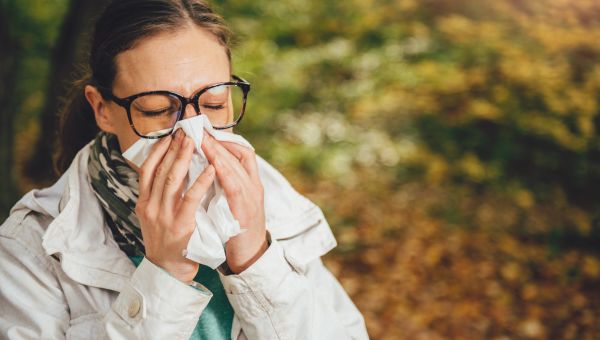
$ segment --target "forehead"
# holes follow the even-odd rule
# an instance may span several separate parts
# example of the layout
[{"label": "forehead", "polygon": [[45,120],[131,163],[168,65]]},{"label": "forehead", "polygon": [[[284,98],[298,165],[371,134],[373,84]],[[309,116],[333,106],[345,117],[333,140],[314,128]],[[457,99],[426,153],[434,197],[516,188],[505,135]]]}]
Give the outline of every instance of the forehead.
[{"label": "forehead", "polygon": [[229,80],[230,74],[230,65],[225,49],[213,34],[196,26],[190,26],[171,32],[163,33],[146,38],[137,43],[133,48],[118,55],[116,59],[117,71],[114,84],[114,93],[118,96],[128,96],[140,92],[158,90],[167,90],[188,96],[198,89],[208,85]]}]

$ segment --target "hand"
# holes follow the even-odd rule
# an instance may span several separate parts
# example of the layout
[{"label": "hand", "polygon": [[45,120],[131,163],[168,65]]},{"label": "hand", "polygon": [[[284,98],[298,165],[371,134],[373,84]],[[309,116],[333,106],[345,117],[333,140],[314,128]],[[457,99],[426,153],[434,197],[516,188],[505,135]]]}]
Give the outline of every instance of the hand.
[{"label": "hand", "polygon": [[231,238],[226,244],[227,264],[234,273],[241,273],[256,261],[268,248],[266,236],[263,187],[259,177],[255,154],[253,150],[247,148],[231,142],[219,142],[207,133],[202,142],[202,148],[209,161],[215,168],[217,177],[224,191],[231,212],[245,232]]},{"label": "hand", "polygon": [[199,176],[189,190],[183,195],[185,181],[194,149],[193,141],[184,135],[183,131],[179,130],[173,136],[165,137],[154,145],[150,154],[140,169],[140,179],[139,196],[135,211],[140,222],[145,248],[146,258],[183,282],[191,283],[197,272],[200,265],[182,256],[182,250],[186,248],[195,227],[195,213],[198,208],[203,197],[214,180],[215,174],[214,167],[210,166]]}]

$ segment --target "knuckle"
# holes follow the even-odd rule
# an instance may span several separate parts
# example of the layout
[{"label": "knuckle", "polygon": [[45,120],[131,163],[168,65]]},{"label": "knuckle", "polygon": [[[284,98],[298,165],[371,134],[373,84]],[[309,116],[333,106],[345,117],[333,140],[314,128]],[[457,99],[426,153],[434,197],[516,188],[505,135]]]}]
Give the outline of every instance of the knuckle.
[{"label": "knuckle", "polygon": [[186,157],[186,151],[185,153],[183,149],[181,150],[179,150],[181,151],[177,153],[176,158],[175,156],[176,161],[181,161],[185,159]]},{"label": "knuckle", "polygon": [[214,157],[212,163],[213,161],[214,166],[218,168],[222,168],[223,166],[223,160],[219,157]]},{"label": "knuckle", "polygon": [[[146,176],[148,171],[146,166],[143,166],[139,168],[139,175],[140,179]],[[144,165],[146,165],[145,163]]]},{"label": "knuckle", "polygon": [[144,208],[140,203],[140,201],[138,201],[138,203],[135,208],[134,210],[136,215],[141,218],[144,218],[145,216],[145,212]]},{"label": "knuckle", "polygon": [[215,164],[215,168],[218,175],[219,174],[223,177],[227,177],[231,175],[231,170],[227,167],[222,165]]},{"label": "knuckle", "polygon": [[200,197],[199,198],[200,194],[199,195],[198,190],[189,190],[183,198],[183,202],[188,203],[186,204],[191,204],[197,201]]},{"label": "knuckle", "polygon": [[166,171],[166,170],[163,164],[156,169],[155,178],[159,178],[163,176]]},{"label": "knuckle", "polygon": [[189,147],[189,145],[186,147],[181,147],[176,156],[176,159],[181,160],[185,159],[192,153],[193,149]]},{"label": "knuckle", "polygon": [[198,178],[198,180],[192,186],[188,191],[185,196],[192,195],[195,197],[200,196],[198,195],[203,195],[204,193],[207,189],[210,183],[206,178]]},{"label": "knuckle", "polygon": [[230,194],[234,196],[237,196],[241,194],[242,192],[242,188],[238,185],[232,185],[229,189]]},{"label": "knuckle", "polygon": [[212,182],[209,176],[203,175],[204,176],[199,176],[198,178],[190,190],[196,191],[199,190],[206,190],[206,189],[210,184]]},{"label": "knuckle", "polygon": [[139,219],[147,221],[148,220],[152,220],[152,213],[150,209],[146,206],[141,206],[138,208],[137,206],[135,212]]},{"label": "knuckle", "polygon": [[175,142],[171,142],[169,149],[169,152],[173,152],[177,151],[179,147],[179,143]]},{"label": "knuckle", "polygon": [[172,173],[170,173],[166,176],[165,181],[165,186],[171,186],[176,184],[177,180],[176,176]]}]

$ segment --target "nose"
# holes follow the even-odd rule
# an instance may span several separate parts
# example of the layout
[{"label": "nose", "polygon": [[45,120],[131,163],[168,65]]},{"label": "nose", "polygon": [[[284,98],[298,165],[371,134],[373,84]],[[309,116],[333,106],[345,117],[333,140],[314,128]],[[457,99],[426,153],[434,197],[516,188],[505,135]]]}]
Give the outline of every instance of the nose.
[{"label": "nose", "polygon": [[198,114],[195,110],[194,105],[191,103],[189,103],[185,106],[183,114],[181,119],[187,119],[195,116]]}]

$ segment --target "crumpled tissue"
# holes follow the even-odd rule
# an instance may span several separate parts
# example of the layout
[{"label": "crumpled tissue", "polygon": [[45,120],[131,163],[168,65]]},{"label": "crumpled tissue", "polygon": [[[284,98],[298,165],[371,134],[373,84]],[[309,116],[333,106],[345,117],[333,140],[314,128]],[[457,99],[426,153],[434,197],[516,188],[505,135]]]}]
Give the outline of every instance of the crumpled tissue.
[{"label": "crumpled tissue", "polygon": [[[209,191],[202,200],[201,204],[196,213],[196,227],[184,252],[186,258],[214,269],[226,260],[224,248],[225,243],[232,237],[244,231],[231,212],[220,184],[215,180]],[[181,128],[185,134],[193,140],[195,148],[190,165],[187,179],[186,192],[209,163],[201,147],[201,143],[205,133],[209,133],[217,140],[231,142],[253,149],[250,143],[240,135],[214,129],[205,115],[199,115],[177,122],[173,131]],[[122,154],[125,158],[140,167],[148,156],[152,147],[159,139],[141,138]]]}]

